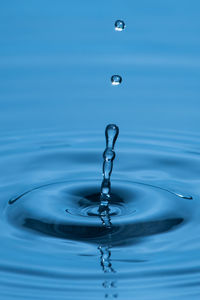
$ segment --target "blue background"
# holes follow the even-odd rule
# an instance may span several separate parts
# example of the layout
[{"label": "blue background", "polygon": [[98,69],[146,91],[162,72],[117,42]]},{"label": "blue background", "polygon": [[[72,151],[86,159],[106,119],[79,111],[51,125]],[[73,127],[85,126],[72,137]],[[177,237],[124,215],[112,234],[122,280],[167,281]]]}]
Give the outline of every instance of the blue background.
[{"label": "blue background", "polygon": [[[107,123],[116,122],[122,130],[134,131],[151,129],[195,131],[199,132],[200,56],[200,22],[199,13],[200,5],[199,1],[171,0],[158,0],[124,1],[112,0],[94,1],[90,0],[80,1],[24,0],[12,1],[1,1],[0,9],[0,125],[2,132],[20,130],[42,130],[48,128],[67,131],[94,130],[102,130]],[[114,21],[119,18],[125,20],[127,26],[125,32],[114,32]],[[119,74],[124,78],[121,86],[115,87],[111,86],[110,80],[111,74]]]}]

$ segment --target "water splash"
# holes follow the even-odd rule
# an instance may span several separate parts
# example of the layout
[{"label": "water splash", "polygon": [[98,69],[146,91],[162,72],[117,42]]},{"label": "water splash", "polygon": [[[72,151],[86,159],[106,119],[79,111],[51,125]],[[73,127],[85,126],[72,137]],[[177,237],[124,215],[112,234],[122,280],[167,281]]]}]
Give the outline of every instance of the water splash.
[{"label": "water splash", "polygon": [[[103,160],[104,158],[103,167],[103,179],[101,187],[100,202],[99,210],[101,221],[102,219],[102,225],[109,230],[107,237],[107,245],[100,245],[98,248],[100,252],[100,257],[101,257],[100,261],[102,269],[104,273],[116,273],[112,266],[111,259],[111,234],[110,229],[112,225],[110,213],[109,202],[111,195],[111,186],[110,179],[113,167],[113,162],[115,157],[114,146],[118,136],[119,132],[119,128],[114,124],[108,124],[105,131],[106,143],[106,148],[103,154]],[[105,298],[109,298],[110,296],[117,299],[118,295],[115,291],[113,294],[113,288],[116,289],[116,281],[112,279],[108,279],[103,282],[103,287],[106,289]],[[110,293],[111,290],[111,295]]]},{"label": "water splash", "polygon": [[100,202],[99,211],[102,222],[104,226],[109,228],[111,225],[110,217],[109,212],[109,202],[111,195],[111,186],[110,179],[113,167],[113,161],[115,157],[114,146],[119,133],[119,128],[114,124],[109,124],[106,128],[105,132],[106,140],[106,148],[103,154],[103,160],[104,158],[103,167],[103,180],[101,186]]}]

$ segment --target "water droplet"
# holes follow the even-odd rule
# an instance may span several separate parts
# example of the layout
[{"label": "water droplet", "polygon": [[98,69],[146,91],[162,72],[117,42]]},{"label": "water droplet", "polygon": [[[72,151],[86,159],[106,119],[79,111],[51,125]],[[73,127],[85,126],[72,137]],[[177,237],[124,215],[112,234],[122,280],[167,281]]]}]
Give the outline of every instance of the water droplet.
[{"label": "water droplet", "polygon": [[115,30],[118,31],[123,31],[125,29],[125,25],[124,21],[120,20],[117,20],[115,23]]},{"label": "water droplet", "polygon": [[122,80],[122,77],[118,75],[113,75],[111,78],[112,85],[117,85],[121,84]]}]

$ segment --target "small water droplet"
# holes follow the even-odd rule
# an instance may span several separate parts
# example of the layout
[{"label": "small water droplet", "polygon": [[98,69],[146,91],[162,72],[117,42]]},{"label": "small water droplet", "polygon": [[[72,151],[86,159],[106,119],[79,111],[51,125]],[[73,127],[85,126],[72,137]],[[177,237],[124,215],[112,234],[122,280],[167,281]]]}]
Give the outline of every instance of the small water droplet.
[{"label": "small water droplet", "polygon": [[118,31],[123,31],[125,28],[125,22],[121,20],[117,20],[115,23],[115,30]]},{"label": "small water droplet", "polygon": [[114,75],[111,77],[111,81],[112,85],[120,85],[122,81],[122,77],[118,75]]}]

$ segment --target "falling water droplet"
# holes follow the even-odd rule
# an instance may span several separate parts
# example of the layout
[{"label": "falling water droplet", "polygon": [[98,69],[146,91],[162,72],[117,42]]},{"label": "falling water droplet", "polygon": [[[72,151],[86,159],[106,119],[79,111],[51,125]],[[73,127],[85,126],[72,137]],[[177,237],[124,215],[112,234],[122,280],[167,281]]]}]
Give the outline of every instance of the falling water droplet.
[{"label": "falling water droplet", "polygon": [[117,20],[115,23],[115,30],[118,31],[123,31],[125,28],[125,22],[121,20]]},{"label": "falling water droplet", "polygon": [[122,77],[119,75],[114,75],[111,77],[111,81],[112,85],[120,85],[122,81]]}]

